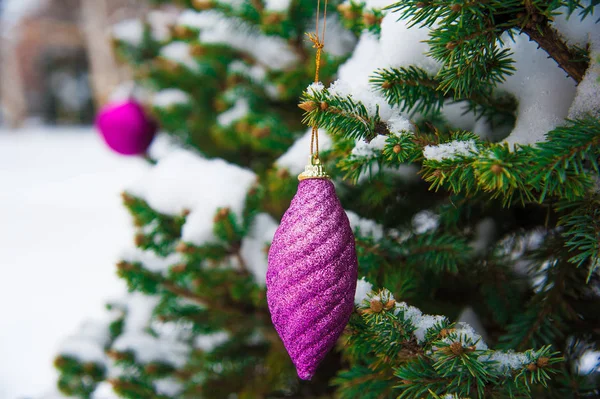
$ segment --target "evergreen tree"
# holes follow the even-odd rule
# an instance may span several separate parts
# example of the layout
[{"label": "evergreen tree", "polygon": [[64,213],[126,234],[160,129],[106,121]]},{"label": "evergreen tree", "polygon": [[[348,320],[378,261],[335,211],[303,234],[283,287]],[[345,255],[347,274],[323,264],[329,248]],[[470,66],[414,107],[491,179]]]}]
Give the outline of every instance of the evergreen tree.
[{"label": "evergreen tree", "polygon": [[[600,226],[599,158],[600,154],[600,27],[594,2],[570,0],[416,0],[330,3],[319,84],[308,85],[315,75],[314,50],[304,33],[313,29],[317,5],[315,0],[172,0],[179,10],[166,35],[155,10],[144,22],[127,21],[114,28],[115,50],[133,68],[138,84],[152,93],[151,110],[172,140],[144,179],[128,188],[122,198],[137,227],[134,246],[116,266],[132,294],[109,305],[108,321],[88,323],[64,344],[55,361],[62,393],[79,398],[357,398],[579,398],[600,396],[599,366],[582,369],[581,357],[598,346],[600,330],[599,258]],[[344,335],[310,382],[300,382],[285,350],[271,324],[265,297],[266,254],[273,234],[297,187],[296,177],[308,159],[310,134],[299,122],[321,126],[321,158],[333,179],[356,234],[360,278],[355,301],[357,306]]]}]

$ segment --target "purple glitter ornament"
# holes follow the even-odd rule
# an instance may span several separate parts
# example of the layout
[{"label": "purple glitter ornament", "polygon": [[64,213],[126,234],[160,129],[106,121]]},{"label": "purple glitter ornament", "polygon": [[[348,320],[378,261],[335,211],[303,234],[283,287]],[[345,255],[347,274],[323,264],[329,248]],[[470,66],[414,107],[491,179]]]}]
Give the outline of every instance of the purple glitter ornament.
[{"label": "purple glitter ornament", "polygon": [[343,331],[353,310],[357,278],[357,262],[354,237],[348,218],[337,197],[333,183],[329,179],[310,178],[300,181],[298,189],[275,234],[268,256],[267,287],[267,299],[273,323],[293,362],[301,379],[308,380],[312,378],[318,365],[332,348]]},{"label": "purple glitter ornament", "polygon": [[157,130],[157,124],[149,118],[142,107],[136,102],[132,100],[128,100],[123,102],[109,104],[99,111],[96,120],[96,126],[108,146],[117,153],[124,155],[137,155],[144,154],[151,143]]}]

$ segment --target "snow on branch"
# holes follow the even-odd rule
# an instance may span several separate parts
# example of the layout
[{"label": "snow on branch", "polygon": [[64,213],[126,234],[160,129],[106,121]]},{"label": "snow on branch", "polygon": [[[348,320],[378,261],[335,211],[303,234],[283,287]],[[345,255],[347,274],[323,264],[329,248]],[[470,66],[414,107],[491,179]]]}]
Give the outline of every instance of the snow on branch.
[{"label": "snow on branch", "polygon": [[250,171],[228,163],[220,159],[208,160],[191,151],[180,149],[172,152],[159,161],[148,173],[137,182],[130,186],[126,191],[136,197],[143,199],[156,211],[169,215],[181,215],[184,211],[189,212],[182,230],[182,240],[197,245],[205,244],[216,240],[213,231],[213,220],[218,208],[228,208],[232,213],[241,217],[245,202],[247,192],[256,180],[256,175]]},{"label": "snow on branch", "polygon": [[187,11],[182,14],[178,21],[179,25],[188,26],[200,30],[199,39],[202,43],[228,45],[234,49],[250,55],[259,63],[272,70],[283,70],[293,66],[299,59],[293,48],[281,37],[263,35],[259,30],[240,19],[232,17],[227,17],[218,11],[210,10],[202,12]]}]

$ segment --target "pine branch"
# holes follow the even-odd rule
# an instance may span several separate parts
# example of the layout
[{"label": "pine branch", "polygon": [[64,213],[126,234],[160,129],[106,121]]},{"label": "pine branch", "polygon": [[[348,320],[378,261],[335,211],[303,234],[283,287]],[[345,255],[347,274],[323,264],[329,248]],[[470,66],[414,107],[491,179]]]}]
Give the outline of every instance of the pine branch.
[{"label": "pine branch", "polygon": [[565,245],[573,255],[567,260],[579,267],[589,262],[587,280],[585,281],[589,282],[595,270],[600,267],[600,199],[597,193],[584,198],[580,201],[571,202],[563,201],[557,204],[557,210],[566,213],[560,218],[559,223],[566,229],[561,233],[566,240]]},{"label": "pine branch", "polygon": [[442,91],[438,89],[440,82],[422,69],[412,66],[407,68],[401,67],[402,68],[379,69],[372,75],[370,81],[375,88],[381,91],[390,105],[399,105],[404,112],[413,108],[417,108],[420,113],[427,114],[432,111],[437,112],[444,102],[445,97]]},{"label": "pine branch", "polygon": [[538,44],[540,48],[547,52],[551,58],[555,60],[559,66],[563,70],[579,84],[582,80],[589,64],[587,60],[583,58],[582,54],[575,49],[568,46],[562,39],[555,29],[545,23],[541,25],[531,27],[525,26],[522,30],[532,40]]},{"label": "pine branch", "polygon": [[380,119],[377,107],[374,115],[371,115],[363,103],[355,100],[350,96],[343,97],[338,95],[332,94],[326,89],[318,90],[310,89],[303,94],[299,107],[306,111],[302,122],[311,126],[318,126],[327,130],[332,134],[355,139],[363,139],[368,142],[379,134],[388,135],[391,133],[387,124]]},{"label": "pine branch", "polygon": [[[481,338],[468,327],[452,324],[445,317],[424,315],[419,310],[404,303],[396,303],[389,290],[369,293],[357,307],[361,318],[351,323],[348,350],[352,358],[360,359],[360,363],[348,370],[341,373],[336,382],[340,387],[340,396],[346,398],[355,398],[367,385],[372,398],[379,398],[392,387],[399,399],[419,399],[428,394],[454,394],[460,397],[484,397],[486,392],[524,396],[529,396],[533,384],[546,384],[555,371],[554,366],[563,360],[547,346],[537,351],[529,350],[524,353],[506,353],[487,349],[481,342]],[[392,367],[397,380],[379,379],[378,384],[371,383],[364,376],[365,365],[378,373],[385,373],[386,368]]]}]

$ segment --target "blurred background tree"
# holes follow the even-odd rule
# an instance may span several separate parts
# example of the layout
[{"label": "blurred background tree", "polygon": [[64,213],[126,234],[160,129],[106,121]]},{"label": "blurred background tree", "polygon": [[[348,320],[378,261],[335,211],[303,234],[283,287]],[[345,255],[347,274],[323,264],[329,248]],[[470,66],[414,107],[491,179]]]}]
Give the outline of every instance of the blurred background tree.
[{"label": "blurred background tree", "polygon": [[[64,344],[55,360],[61,392],[69,396],[91,398],[274,398],[278,397],[401,398],[572,398],[597,396],[600,385],[598,365],[583,362],[598,343],[598,243],[600,239],[598,172],[600,133],[598,83],[599,32],[594,4],[586,1],[384,1],[329,3],[327,36],[320,83],[307,87],[314,77],[314,50],[303,34],[314,26],[316,1],[247,1],[185,0],[159,3],[141,19],[122,20],[111,29],[116,55],[130,67],[137,85],[124,94],[144,103],[170,139],[148,152],[155,165],[147,176],[127,189],[122,198],[136,225],[135,245],[116,266],[132,294],[110,303],[106,321],[87,324]],[[301,383],[270,321],[265,299],[266,254],[272,235],[297,186],[295,177],[307,162],[310,136],[301,124],[303,110],[305,124],[322,126],[322,155],[355,230],[360,276],[356,297],[357,308],[337,349],[328,356],[312,381]]]}]

